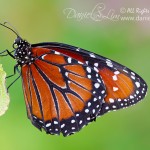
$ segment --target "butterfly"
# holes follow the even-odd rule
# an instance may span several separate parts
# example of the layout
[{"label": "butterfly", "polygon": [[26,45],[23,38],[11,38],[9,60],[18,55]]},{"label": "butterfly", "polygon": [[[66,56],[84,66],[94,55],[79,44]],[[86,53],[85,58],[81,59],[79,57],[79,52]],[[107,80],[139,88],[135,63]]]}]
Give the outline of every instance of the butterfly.
[{"label": "butterfly", "polygon": [[[13,44],[14,50],[10,52],[7,49],[0,54],[6,52],[17,61],[15,68],[15,70],[19,70],[18,67],[20,67],[20,76],[21,76],[28,118],[29,118],[34,126],[41,130],[44,129],[47,134],[58,135],[62,133],[64,137],[79,131],[85,126],[96,119],[98,117],[112,110],[116,110],[128,107],[137,103],[145,97],[147,90],[147,86],[144,80],[137,74],[128,68],[112,60],[86,50],[66,44],[52,42],[32,44],[21,38],[16,31],[2,23],[1,25],[9,29],[15,33],[17,37]],[[11,55],[13,51],[15,55]]]}]

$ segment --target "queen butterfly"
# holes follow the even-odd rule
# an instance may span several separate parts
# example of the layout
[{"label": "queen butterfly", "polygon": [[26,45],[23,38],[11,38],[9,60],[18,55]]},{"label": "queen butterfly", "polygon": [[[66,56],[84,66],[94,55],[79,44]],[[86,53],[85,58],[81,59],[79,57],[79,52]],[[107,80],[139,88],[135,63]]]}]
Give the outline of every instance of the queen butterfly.
[{"label": "queen butterfly", "polygon": [[[147,90],[147,86],[144,80],[134,72],[126,67],[114,61],[83,49],[65,44],[50,42],[46,43],[30,44],[19,36],[17,32],[4,24],[0,24],[9,29],[15,33],[17,37],[13,45],[14,50],[10,52],[7,50],[3,51],[1,54],[5,52],[14,58],[17,62],[15,70],[19,67],[21,67],[20,77],[21,76],[28,118],[30,119],[33,125],[39,129],[44,129],[49,134],[55,134],[57,135],[61,133],[66,136],[76,132],[89,123],[109,111],[128,107],[137,103],[145,97]],[[14,55],[10,54],[14,51]]]}]

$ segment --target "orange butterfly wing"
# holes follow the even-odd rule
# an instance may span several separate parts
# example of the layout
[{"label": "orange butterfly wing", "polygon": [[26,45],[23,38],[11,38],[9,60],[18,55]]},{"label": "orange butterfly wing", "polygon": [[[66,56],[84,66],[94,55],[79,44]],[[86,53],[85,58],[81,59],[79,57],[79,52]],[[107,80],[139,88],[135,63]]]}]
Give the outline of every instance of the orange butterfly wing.
[{"label": "orange butterfly wing", "polygon": [[[102,104],[102,100],[105,95],[105,88],[103,84],[97,81],[98,77],[100,79],[97,71],[90,67],[82,64],[82,62],[76,60],[65,55],[60,54],[46,48],[33,48],[32,53],[38,58],[31,64],[22,66],[22,79],[24,92],[28,115],[33,124],[40,129],[43,128],[47,133],[54,134],[60,134],[61,131],[65,136],[78,131],[85,125],[94,120],[98,114]],[[93,78],[88,78],[89,75],[93,76]],[[103,91],[103,94],[99,93],[99,91]]]},{"label": "orange butterfly wing", "polygon": [[31,64],[22,66],[22,79],[25,98],[28,116],[32,123],[39,129],[43,128],[47,133],[54,134],[58,134],[63,133],[64,137],[78,131],[85,125],[94,120],[95,120],[98,115],[102,115],[109,111],[127,107],[137,103],[145,97],[147,90],[147,86],[144,80],[138,75],[131,70],[124,66],[106,58],[82,49],[64,44],[58,43],[41,43],[32,45],[32,50],[33,56],[37,59]]}]

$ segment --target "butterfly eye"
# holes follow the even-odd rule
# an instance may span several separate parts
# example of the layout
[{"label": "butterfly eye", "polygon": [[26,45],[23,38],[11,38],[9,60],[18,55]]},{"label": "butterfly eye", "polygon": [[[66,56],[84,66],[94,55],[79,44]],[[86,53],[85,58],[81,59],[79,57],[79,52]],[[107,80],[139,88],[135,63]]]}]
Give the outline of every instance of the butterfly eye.
[{"label": "butterfly eye", "polygon": [[22,39],[19,37],[17,37],[14,42],[14,44],[19,45],[22,43]]},{"label": "butterfly eye", "polygon": [[17,44],[13,43],[13,46],[11,46],[15,49],[19,48],[18,47]]}]

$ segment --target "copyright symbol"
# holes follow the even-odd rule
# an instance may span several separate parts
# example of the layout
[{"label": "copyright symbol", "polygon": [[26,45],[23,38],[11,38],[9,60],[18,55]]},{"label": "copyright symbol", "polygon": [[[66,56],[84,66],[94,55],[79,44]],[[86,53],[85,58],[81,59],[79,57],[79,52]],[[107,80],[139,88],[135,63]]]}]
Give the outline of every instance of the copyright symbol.
[{"label": "copyright symbol", "polygon": [[125,12],[126,14],[126,8],[120,8],[120,13],[124,14]]}]

